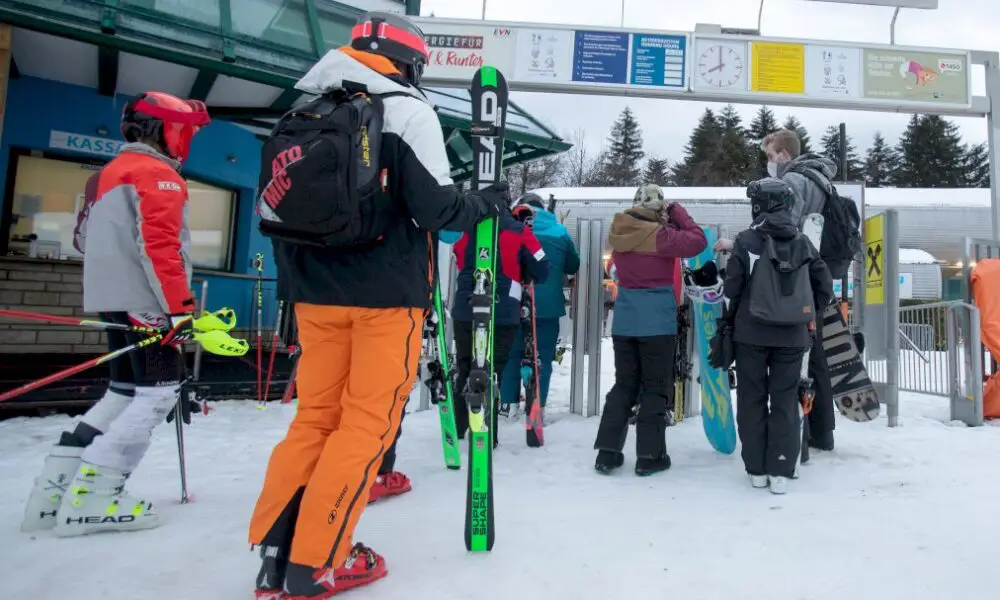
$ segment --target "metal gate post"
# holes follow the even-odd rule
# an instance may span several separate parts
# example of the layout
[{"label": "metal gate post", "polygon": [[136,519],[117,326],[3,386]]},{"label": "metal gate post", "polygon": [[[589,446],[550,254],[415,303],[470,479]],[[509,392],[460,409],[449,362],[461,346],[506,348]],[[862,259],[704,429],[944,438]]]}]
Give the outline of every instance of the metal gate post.
[{"label": "metal gate post", "polygon": [[576,278],[575,297],[571,307],[572,329],[571,379],[570,398],[570,413],[584,415],[583,403],[586,392],[584,363],[586,359],[588,299],[590,272],[591,252],[587,251],[590,246],[591,227],[589,219],[580,219],[578,223],[577,238],[580,250],[580,267]]},{"label": "metal gate post", "polygon": [[886,355],[886,398],[888,427],[894,427],[899,424],[899,325],[900,319],[899,250],[899,231],[898,212],[893,209],[885,210],[885,255],[884,284],[886,319],[885,317]]},{"label": "metal gate post", "polygon": [[603,327],[603,252],[604,242],[602,219],[592,219],[590,223],[589,247],[587,249],[590,255],[589,274],[589,303],[587,332],[588,344],[588,372],[587,399],[584,417],[596,416],[599,412],[601,396],[601,362]]}]

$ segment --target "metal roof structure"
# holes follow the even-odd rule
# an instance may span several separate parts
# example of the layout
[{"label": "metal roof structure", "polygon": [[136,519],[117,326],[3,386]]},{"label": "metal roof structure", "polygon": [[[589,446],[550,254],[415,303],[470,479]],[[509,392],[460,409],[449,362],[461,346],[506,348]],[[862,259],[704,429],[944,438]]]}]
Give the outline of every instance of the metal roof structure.
[{"label": "metal roof structure", "polygon": [[[132,94],[153,89],[206,101],[213,118],[229,120],[262,136],[269,130],[278,116],[305,98],[292,87],[322,54],[343,44],[362,9],[328,0],[0,0],[0,20],[14,25],[11,77],[26,75],[95,88],[101,95]],[[427,89],[428,97],[437,104],[454,177],[461,180],[471,175],[470,101],[464,91]],[[507,166],[568,150],[572,146],[512,102],[504,151]]]}]

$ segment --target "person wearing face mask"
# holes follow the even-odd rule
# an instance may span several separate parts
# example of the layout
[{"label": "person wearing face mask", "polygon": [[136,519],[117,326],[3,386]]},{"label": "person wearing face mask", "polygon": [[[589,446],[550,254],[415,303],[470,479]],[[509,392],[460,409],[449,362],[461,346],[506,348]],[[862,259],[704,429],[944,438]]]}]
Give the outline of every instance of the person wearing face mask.
[{"label": "person wearing face mask", "polygon": [[[792,221],[801,229],[807,215],[814,213],[822,214],[833,185],[831,181],[837,173],[836,161],[814,153],[801,154],[801,142],[796,132],[788,129],[781,129],[766,136],[760,145],[768,160],[767,168],[769,176],[783,180],[792,188],[795,198],[790,210]],[[831,452],[834,447],[835,415],[832,388],[822,347],[822,330],[818,329],[816,339],[816,346],[810,354],[810,374],[816,386],[816,394],[806,429],[808,447]],[[716,251],[730,251],[734,241],[720,239],[715,246]],[[817,323],[818,328],[822,327],[821,318]]]}]

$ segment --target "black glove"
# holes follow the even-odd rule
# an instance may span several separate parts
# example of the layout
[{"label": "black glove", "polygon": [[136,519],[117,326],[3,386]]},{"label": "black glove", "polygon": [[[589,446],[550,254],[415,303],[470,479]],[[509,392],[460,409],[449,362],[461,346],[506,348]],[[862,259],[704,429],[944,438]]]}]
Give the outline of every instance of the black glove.
[{"label": "black glove", "polygon": [[485,213],[484,218],[496,217],[510,211],[510,206],[511,202],[508,183],[501,182],[481,189],[472,191],[468,194],[480,203]]},{"label": "black glove", "polygon": [[[191,414],[207,414],[207,404],[198,398],[195,391],[190,389],[185,382],[181,387],[178,403],[181,413],[181,417],[183,424],[191,425]],[[168,412],[165,422],[169,423],[173,421],[177,412],[176,408]]]}]

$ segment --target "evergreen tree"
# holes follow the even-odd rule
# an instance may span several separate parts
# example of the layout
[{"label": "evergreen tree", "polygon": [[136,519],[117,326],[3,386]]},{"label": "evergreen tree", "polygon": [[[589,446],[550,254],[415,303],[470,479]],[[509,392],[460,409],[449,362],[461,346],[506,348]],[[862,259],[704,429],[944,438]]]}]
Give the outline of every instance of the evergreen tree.
[{"label": "evergreen tree", "polygon": [[764,138],[780,128],[773,112],[768,106],[761,106],[747,129],[746,137],[752,148],[756,150],[756,162],[754,165],[755,170],[762,175],[766,173],[767,158],[760,146]]},{"label": "evergreen tree", "polygon": [[715,172],[722,159],[721,152],[723,128],[719,121],[711,110],[706,108],[695,129],[692,133],[686,146],[683,160],[672,167],[673,179],[677,186],[707,186],[722,185]]},{"label": "evergreen tree", "polygon": [[795,131],[799,136],[801,148],[801,154],[804,154],[812,152],[810,136],[807,131],[794,115],[789,115],[786,119],[781,128]]},{"label": "evergreen tree", "polygon": [[822,152],[825,156],[833,160],[837,165],[837,179],[842,181],[846,170],[848,181],[859,181],[862,177],[862,163],[857,154],[857,149],[854,145],[849,134],[846,137],[846,158],[841,157],[840,138],[839,126],[829,126],[821,140]]},{"label": "evergreen tree", "polygon": [[898,160],[895,149],[888,145],[880,132],[876,131],[874,135],[872,144],[866,154],[863,170],[863,179],[868,187],[886,187],[890,182],[897,166]]},{"label": "evergreen tree", "polygon": [[647,184],[651,183],[663,186],[670,185],[670,177],[669,164],[667,160],[654,157],[648,157],[642,179],[642,183]]},{"label": "evergreen tree", "polygon": [[988,188],[990,185],[990,174],[988,148],[986,142],[968,146],[965,155],[966,187]]},{"label": "evergreen tree", "polygon": [[897,146],[899,165],[892,180],[896,187],[946,188],[953,187],[961,187],[968,184],[967,168],[969,155],[956,125],[938,115],[913,115]]},{"label": "evergreen tree", "polygon": [[606,158],[603,162],[604,178],[610,186],[627,186],[638,185],[641,173],[640,161],[644,156],[641,128],[630,108],[626,106],[612,127],[608,140],[609,146]]},{"label": "evergreen tree", "polygon": [[724,183],[720,185],[737,186],[747,185],[754,176],[754,165],[756,152],[747,141],[747,134],[742,124],[742,119],[733,105],[728,104],[719,112],[718,121],[722,131],[721,136],[721,162],[714,167],[715,174]]}]

